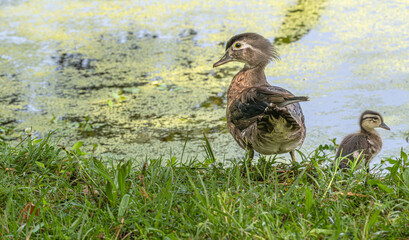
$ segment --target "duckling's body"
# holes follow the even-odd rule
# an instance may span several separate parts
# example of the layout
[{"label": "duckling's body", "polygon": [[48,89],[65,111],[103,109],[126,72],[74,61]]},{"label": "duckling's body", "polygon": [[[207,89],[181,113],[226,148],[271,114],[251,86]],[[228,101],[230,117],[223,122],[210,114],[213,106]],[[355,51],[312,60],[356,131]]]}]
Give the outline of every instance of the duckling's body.
[{"label": "duckling's body", "polygon": [[231,61],[240,61],[245,63],[244,67],[232,80],[227,93],[228,100],[226,113],[227,125],[229,131],[237,142],[242,148],[250,151],[250,157],[252,158],[254,154],[254,150],[262,154],[277,154],[290,152],[292,160],[295,160],[294,153],[294,149],[301,145],[305,139],[306,131],[303,114],[300,106],[298,102],[303,101],[307,101],[308,97],[297,97],[288,91],[280,87],[272,86],[267,82],[264,70],[265,67],[272,58],[279,58],[270,42],[266,39],[259,35],[254,33],[246,33],[237,35],[230,39],[226,47],[226,55],[218,62],[213,66],[218,66]]},{"label": "duckling's body", "polygon": [[339,146],[338,150],[336,154],[335,159],[342,158],[339,164],[339,168],[350,168],[350,163],[357,159],[357,165],[356,169],[361,169],[364,165],[368,169],[370,161],[379,153],[382,147],[382,140],[378,133],[374,129],[379,127],[387,130],[391,130],[383,121],[382,117],[379,113],[372,111],[368,110],[361,114],[360,121],[360,127],[361,129],[359,133],[351,134],[346,136],[342,141]]}]

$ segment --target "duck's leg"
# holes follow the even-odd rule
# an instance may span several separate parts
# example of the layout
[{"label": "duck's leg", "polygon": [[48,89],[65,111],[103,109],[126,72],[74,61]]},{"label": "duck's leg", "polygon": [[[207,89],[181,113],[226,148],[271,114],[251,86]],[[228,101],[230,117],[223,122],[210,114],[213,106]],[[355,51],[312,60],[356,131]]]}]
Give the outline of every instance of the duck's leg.
[{"label": "duck's leg", "polygon": [[247,164],[250,168],[251,164],[252,160],[253,160],[254,154],[255,154],[253,149],[249,149],[248,152]]},{"label": "duck's leg", "polygon": [[253,158],[255,153],[253,149],[250,149],[249,152],[249,158],[248,158],[250,162]]},{"label": "duck's leg", "polygon": [[366,170],[368,176],[370,173],[370,169],[369,162],[368,160],[365,164],[366,166]]},{"label": "duck's leg", "polygon": [[296,161],[295,158],[295,151],[293,150],[294,151],[290,151],[290,154],[292,161],[296,162],[294,161]]}]

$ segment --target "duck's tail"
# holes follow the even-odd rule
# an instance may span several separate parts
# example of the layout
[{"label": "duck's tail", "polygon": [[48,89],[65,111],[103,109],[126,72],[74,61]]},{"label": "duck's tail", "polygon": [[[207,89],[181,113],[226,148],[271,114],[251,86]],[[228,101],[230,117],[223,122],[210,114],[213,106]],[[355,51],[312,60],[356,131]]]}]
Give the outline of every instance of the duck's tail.
[{"label": "duck's tail", "polygon": [[292,97],[289,97],[285,99],[287,100],[281,103],[277,104],[278,107],[283,107],[290,104],[299,102],[308,101],[309,101],[309,98],[306,96],[296,96]]}]

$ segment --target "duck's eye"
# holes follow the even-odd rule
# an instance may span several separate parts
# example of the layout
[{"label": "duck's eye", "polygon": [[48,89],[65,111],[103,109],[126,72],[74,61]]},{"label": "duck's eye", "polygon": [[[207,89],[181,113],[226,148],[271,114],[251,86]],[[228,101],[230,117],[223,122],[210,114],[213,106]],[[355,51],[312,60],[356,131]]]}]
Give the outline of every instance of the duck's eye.
[{"label": "duck's eye", "polygon": [[240,48],[242,46],[241,43],[236,43],[235,46],[235,48]]}]

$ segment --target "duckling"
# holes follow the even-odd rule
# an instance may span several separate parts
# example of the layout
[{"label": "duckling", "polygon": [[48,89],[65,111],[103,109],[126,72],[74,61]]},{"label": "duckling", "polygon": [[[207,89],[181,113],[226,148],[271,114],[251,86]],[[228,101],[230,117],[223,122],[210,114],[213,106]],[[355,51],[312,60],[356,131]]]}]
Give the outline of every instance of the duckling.
[{"label": "duckling", "polygon": [[227,107],[226,114],[227,126],[229,131],[240,147],[248,151],[250,161],[254,156],[254,151],[259,153],[268,155],[285,153],[290,152],[291,159],[295,162],[295,155],[294,150],[298,147],[302,145],[306,135],[306,129],[302,110],[298,102],[304,101],[308,101],[308,97],[302,96],[295,96],[290,92],[283,88],[271,85],[267,82],[264,70],[270,61],[279,59],[279,56],[274,46],[267,39],[260,35],[255,33],[244,33],[233,36],[227,43],[224,56],[212,66],[217,67],[232,61],[236,61],[244,63],[244,67],[234,76],[228,89],[227,96]]},{"label": "duckling", "polygon": [[384,123],[383,118],[380,114],[374,111],[366,110],[361,114],[359,123],[360,127],[360,132],[358,133],[347,135],[342,141],[339,146],[338,150],[336,154],[335,159],[341,158],[339,165],[341,169],[345,168],[349,168],[350,161],[354,161],[354,159],[358,159],[357,165],[356,169],[361,169],[364,164],[367,168],[368,173],[369,171],[369,164],[372,159],[379,153],[382,147],[382,139],[375,130],[375,128],[382,128],[387,130],[391,129]]}]

